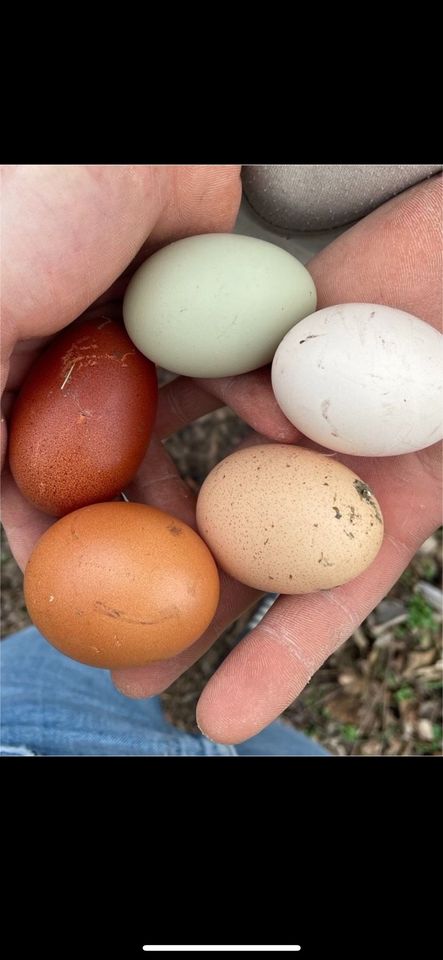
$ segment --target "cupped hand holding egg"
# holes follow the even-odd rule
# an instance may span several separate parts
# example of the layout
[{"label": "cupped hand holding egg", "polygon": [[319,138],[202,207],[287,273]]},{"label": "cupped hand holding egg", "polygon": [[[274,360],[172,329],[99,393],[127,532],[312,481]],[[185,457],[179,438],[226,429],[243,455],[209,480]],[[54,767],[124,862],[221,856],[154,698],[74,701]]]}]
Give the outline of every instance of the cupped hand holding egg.
[{"label": "cupped hand holding egg", "polygon": [[[441,429],[431,420],[423,421],[427,401],[434,410],[438,381],[435,354],[440,336],[416,318],[372,304],[347,304],[314,313],[317,292],[307,270],[286,252],[266,242],[232,235],[190,237],[164,248],[143,264],[130,282],[124,302],[125,330],[104,317],[83,323],[59,336],[29,374],[14,411],[10,455],[11,468],[22,491],[41,509],[67,517],[51,528],[37,545],[26,573],[25,589],[29,609],[44,635],[70,656],[101,667],[141,666],[153,660],[171,657],[194,642],[207,627],[217,607],[218,587],[215,564],[205,544],[188,528],[166,514],[156,518],[137,505],[95,503],[117,494],[132,478],[145,452],[155,416],[156,384],[153,360],[172,370],[201,377],[232,375],[260,367],[273,358],[273,389],[283,412],[310,438],[342,452],[375,454],[415,449]],[[215,468],[204,483],[196,506],[199,531],[222,569],[242,583],[263,591],[302,594],[342,585],[360,574],[374,561],[383,540],[382,510],[364,479],[327,456],[299,447],[269,444],[233,454]],[[192,578],[193,556],[205,557],[198,585]],[[404,407],[398,409],[399,391],[407,394],[409,424]],[[185,534],[176,547],[164,532]],[[181,585],[193,598],[188,611]],[[418,377],[410,377],[414,350]],[[97,504],[72,513],[78,505]]]},{"label": "cupped hand holding egg", "polygon": [[[101,315],[72,326],[59,335],[35,363],[23,385],[13,412],[10,445],[10,467],[20,491],[39,509],[65,518],[50,528],[39,541],[26,568],[25,591],[29,612],[45,636],[68,655],[95,666],[132,667],[175,655],[203,634],[215,611],[215,565],[204,542],[185,525],[163,513],[156,515],[139,505],[98,503],[114,496],[131,481],[145,453],[153,425],[158,394],[153,361],[139,352],[118,322]],[[135,275],[126,295],[126,319],[134,308],[134,289],[143,308],[142,348],[169,367],[177,369],[173,351],[178,349],[183,361],[199,343],[202,376],[214,371],[213,357],[217,359],[218,372],[252,368],[271,359],[276,344],[289,326],[315,304],[315,288],[306,270],[294,258],[270,244],[248,238],[213,235],[180,242],[152,257]],[[197,582],[192,574],[195,555],[204,557],[204,574]],[[220,306],[207,335],[207,310]],[[193,308],[192,316],[181,318],[186,299]],[[166,353],[158,352],[162,331]],[[174,329],[176,319],[185,321]],[[160,327],[152,322],[160,317]]]},{"label": "cupped hand holding egg", "polygon": [[[152,231],[152,245],[189,234],[233,228],[237,190],[227,188],[225,172],[176,171],[174,191],[162,214],[162,191],[151,187],[156,172],[148,168],[118,172],[118,185],[111,171],[102,171],[91,179],[88,169],[69,170],[68,190],[62,174],[38,172],[38,189],[18,191],[9,217],[16,240],[12,262],[16,293],[6,298],[11,321],[4,329],[8,357],[17,341],[22,341],[14,352],[10,386],[13,391],[22,379],[23,352],[34,347],[31,338],[46,337],[67,324],[110,286]],[[198,707],[198,725],[214,739],[233,744],[253,735],[273,719],[298,695],[311,675],[364,618],[399,577],[416,548],[439,525],[438,458],[434,447],[419,454],[354,461],[345,457],[346,463],[376,494],[383,508],[386,534],[379,557],[367,572],[344,586],[303,596],[282,596],[258,628],[236,648],[208,682]],[[441,242],[441,178],[435,177],[385,204],[328,246],[308,265],[317,287],[320,305],[385,301],[437,326],[441,317],[441,271],[437,263]],[[215,635],[252,603],[251,594],[240,592],[238,584],[225,592],[225,617],[217,616],[215,628],[176,658],[135,669],[120,687],[129,695],[150,696],[164,689],[212,643]],[[162,491],[161,504],[182,521],[192,522],[189,491],[184,491],[170,461],[156,468],[149,453],[139,472],[132,498],[144,500]],[[23,566],[32,544],[49,521],[20,496],[7,473],[3,481],[4,520],[15,553]],[[196,389],[191,401],[175,407],[192,389],[192,384],[178,382],[176,395],[173,383],[161,418],[173,431],[214,408],[214,400]],[[232,390],[233,401],[243,390],[242,415],[248,421],[253,404],[255,428],[276,440],[280,438],[281,418],[272,429],[272,415],[260,424],[261,411],[270,392],[260,391],[260,377],[250,395],[247,378]],[[114,301],[126,284],[124,275],[102,303]],[[31,198],[45,195],[44,217]],[[66,204],[59,205],[60,188],[65,189]],[[34,178],[22,167],[22,178]],[[58,270],[62,245],[63,271]],[[178,202],[181,220],[173,214]],[[62,244],[53,244],[53,237],[61,237]],[[151,470],[156,482],[150,485]],[[145,178],[146,190],[139,188]],[[51,281],[47,282],[49,262]]]}]

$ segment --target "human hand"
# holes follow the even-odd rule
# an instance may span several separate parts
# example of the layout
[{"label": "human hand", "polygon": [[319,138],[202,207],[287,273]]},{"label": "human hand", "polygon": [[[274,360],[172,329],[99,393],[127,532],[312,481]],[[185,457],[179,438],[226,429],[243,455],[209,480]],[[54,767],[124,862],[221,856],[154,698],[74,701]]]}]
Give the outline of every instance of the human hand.
[{"label": "human hand", "polygon": [[[400,457],[367,459],[337,456],[369,483],[382,507],[385,524],[385,540],[377,559],[365,573],[346,585],[312,595],[280,598],[257,627],[232,651],[208,683],[199,700],[197,715],[200,728],[211,738],[222,743],[237,743],[255,734],[277,717],[302,690],[312,675],[363,620],[397,580],[420,545],[440,523],[441,448],[439,443],[423,451]],[[437,327],[441,321],[441,177],[434,177],[385,204],[324,249],[307,265],[317,285],[319,309],[330,304],[365,301],[386,304],[411,312]],[[284,419],[273,397],[268,369],[238,377],[194,382],[180,377],[164,389],[162,414],[182,411],[177,420],[182,426],[196,415],[194,389],[206,389],[231,407],[270,440],[314,446]],[[177,658],[136,670],[118,671],[114,676],[117,687],[130,696],[151,696],[164,690],[206,650],[211,639],[206,635]]]},{"label": "human hand", "polygon": [[[239,198],[239,184],[237,168],[180,168],[179,173],[140,167],[115,176],[115,168],[85,170],[70,167],[72,193],[67,200],[63,170],[52,181],[51,168],[37,168],[33,175],[24,170],[25,184],[12,183],[7,212],[14,225],[23,222],[23,205],[27,212],[28,236],[18,233],[7,251],[13,268],[6,278],[3,373],[12,352],[8,389],[16,389],[36,351],[42,347],[41,339],[13,348],[17,339],[52,334],[73,320],[94,300],[101,312],[120,300],[132,269],[152,251],[180,236],[232,227]],[[419,544],[437,524],[431,504],[436,486],[435,456],[430,450],[410,457],[370,462],[356,460],[354,468],[370,482],[391,519],[385,544],[375,567],[350,585],[312,597],[281,598],[263,623],[234,651],[210,681],[200,701],[198,713],[201,728],[218,741],[237,742],[259,731],[295,697],[312,673],[366,615],[389,588]],[[438,193],[433,182],[418,187],[381,208],[314,259],[310,267],[319,290],[319,306],[352,300],[382,301],[411,311],[432,322],[438,317]],[[267,369],[238,378],[196,383],[181,377],[160,391],[157,434],[163,437],[226,402],[270,439],[294,443],[300,436],[279,411],[272,394]],[[115,671],[114,682],[129,696],[149,696],[165,688],[205,650],[225,627],[259,597],[258,593],[224,578],[223,598],[215,619],[203,638],[177,658],[134,671]],[[129,497],[157,505],[193,523],[192,494],[180,479],[158,440],[153,441]],[[23,567],[34,543],[52,521],[23,501],[8,474],[3,485],[5,525],[17,559]],[[34,253],[31,236],[38,236],[43,209],[54,211]],[[415,518],[407,479],[409,475],[420,502]],[[117,242],[113,241],[112,226],[122,217],[123,223]],[[417,485],[421,470],[427,479],[421,498]],[[330,606],[339,613],[331,630]],[[104,230],[104,217],[111,219],[111,230]],[[416,266],[412,276],[405,269],[411,261]],[[125,266],[123,274],[103,292]],[[77,244],[84,231],[85,246]],[[130,261],[142,241],[140,254]],[[313,643],[309,633],[318,630]],[[184,207],[180,221],[176,212]]]},{"label": "human hand", "polygon": [[[3,210],[4,240],[2,351],[2,408],[7,419],[15,394],[34,359],[53,335],[78,317],[96,313],[119,317],[125,287],[136,266],[158,247],[186,235],[233,228],[241,193],[239,167],[159,168],[42,167],[4,168]],[[160,390],[158,436],[153,438],[147,455],[128,493],[129,498],[161,507],[195,526],[192,492],[180,478],[159,439],[178,428],[180,421],[163,402]],[[55,521],[23,499],[6,465],[2,479],[3,520],[13,554],[22,569],[41,534]],[[259,594],[223,576],[221,600],[208,637],[211,641],[252,603]],[[202,390],[195,389],[191,400],[196,417],[221,405]],[[2,452],[4,456],[6,440],[6,419],[2,421]]]}]

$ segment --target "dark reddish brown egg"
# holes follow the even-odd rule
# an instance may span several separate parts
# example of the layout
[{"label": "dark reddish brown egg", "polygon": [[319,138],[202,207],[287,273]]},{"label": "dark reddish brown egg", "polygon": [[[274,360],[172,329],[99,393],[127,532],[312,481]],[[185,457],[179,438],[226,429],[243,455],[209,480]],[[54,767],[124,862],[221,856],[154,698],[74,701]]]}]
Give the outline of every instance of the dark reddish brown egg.
[{"label": "dark reddish brown egg", "polygon": [[111,499],[131,481],[146,452],[155,420],[158,392],[155,365],[138,351],[119,322],[101,315],[72,325],[56,338],[34,364],[23,385],[13,410],[9,443],[9,461],[12,474],[23,495],[42,511],[55,516],[61,516],[85,505]]}]

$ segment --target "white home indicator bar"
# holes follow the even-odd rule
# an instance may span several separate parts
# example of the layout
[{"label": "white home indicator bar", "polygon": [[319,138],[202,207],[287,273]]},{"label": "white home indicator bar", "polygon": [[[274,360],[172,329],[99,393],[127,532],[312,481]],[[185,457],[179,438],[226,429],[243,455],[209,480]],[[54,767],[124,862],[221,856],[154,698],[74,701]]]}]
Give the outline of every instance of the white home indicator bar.
[{"label": "white home indicator bar", "polygon": [[155,945],[146,945],[142,947],[144,951],[159,951],[166,952],[170,951],[179,952],[187,951],[190,952],[195,951],[199,952],[210,951],[216,951],[220,952],[227,951],[237,951],[250,952],[254,951],[267,952],[272,952],[277,951],[282,952],[301,951],[300,945],[277,945],[273,946],[269,945],[264,946],[252,945],[191,945],[178,946],[178,945],[163,946]]}]

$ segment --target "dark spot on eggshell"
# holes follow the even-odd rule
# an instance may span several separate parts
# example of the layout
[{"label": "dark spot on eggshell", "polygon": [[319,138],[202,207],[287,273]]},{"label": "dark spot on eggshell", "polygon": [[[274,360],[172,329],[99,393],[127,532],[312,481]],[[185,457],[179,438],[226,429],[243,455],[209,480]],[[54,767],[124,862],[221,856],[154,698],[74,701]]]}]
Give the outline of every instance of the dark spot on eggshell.
[{"label": "dark spot on eggshell", "polygon": [[322,550],[320,557],[317,562],[322,565],[326,567],[330,567],[334,566],[334,564],[328,561],[328,560],[324,555]]},{"label": "dark spot on eggshell", "polygon": [[330,405],[331,401],[329,400],[324,400],[321,405],[321,410],[322,416],[327,422],[328,420],[328,412]]},{"label": "dark spot on eggshell", "polygon": [[[341,463],[325,459],[324,455],[297,446],[297,460],[290,445],[270,444],[228,455],[223,464],[226,478],[221,488],[215,472],[208,475],[200,491],[197,506],[197,523],[200,530],[203,517],[207,520],[208,533],[206,541],[220,566],[227,574],[256,589],[292,595],[308,593],[345,583],[361,573],[373,559],[381,543],[380,529],[370,529],[366,509],[359,512],[359,499],[352,485],[356,475]],[[243,496],[240,503],[236,496],[240,480],[243,484]],[[349,532],[351,506],[355,536]],[[257,480],[257,459],[262,466],[259,484]],[[365,522],[370,536],[363,537]],[[346,493],[350,488],[349,501],[346,508]],[[339,520],[337,524],[331,524],[331,517]],[[341,533],[345,528],[346,542]]]},{"label": "dark spot on eggshell", "polygon": [[354,486],[362,499],[369,503],[373,509],[376,519],[382,524],[382,519],[379,512],[377,508],[376,502],[371,490],[362,480],[356,479],[354,482]]},{"label": "dark spot on eggshell", "polygon": [[300,341],[299,342],[300,345],[304,343],[308,340],[315,339],[319,337],[320,336],[325,336],[323,335],[317,334],[319,335],[309,335],[304,339]]}]

